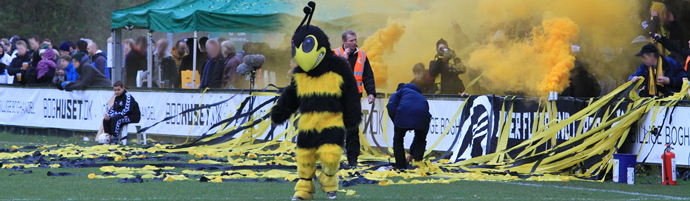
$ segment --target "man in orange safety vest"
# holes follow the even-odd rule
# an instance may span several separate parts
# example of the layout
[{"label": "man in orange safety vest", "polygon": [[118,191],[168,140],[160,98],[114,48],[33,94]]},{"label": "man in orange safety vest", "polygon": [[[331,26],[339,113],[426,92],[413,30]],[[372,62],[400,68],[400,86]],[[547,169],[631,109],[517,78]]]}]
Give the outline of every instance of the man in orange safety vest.
[{"label": "man in orange safety vest", "polygon": [[[355,32],[351,30],[347,30],[342,33],[343,46],[333,50],[336,55],[345,59],[349,63],[353,70],[353,71],[361,97],[365,89],[367,93],[368,103],[371,104],[374,102],[376,94],[374,75],[367,57],[365,51],[358,48],[357,45],[357,36]],[[359,129],[347,130],[346,147],[348,162],[351,167],[357,167],[357,159],[360,153]]]}]

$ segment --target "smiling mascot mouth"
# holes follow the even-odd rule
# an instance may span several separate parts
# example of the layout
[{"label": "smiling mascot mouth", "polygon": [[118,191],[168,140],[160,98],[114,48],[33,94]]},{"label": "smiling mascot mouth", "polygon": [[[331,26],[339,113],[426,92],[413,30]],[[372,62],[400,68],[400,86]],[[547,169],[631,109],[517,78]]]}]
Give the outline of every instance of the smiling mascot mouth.
[{"label": "smiling mascot mouth", "polygon": [[319,63],[320,65],[321,60],[323,59],[324,53],[320,53],[318,58],[316,62],[312,68],[312,69],[315,68]]},{"label": "smiling mascot mouth", "polygon": [[313,69],[317,67],[324,59],[327,54],[327,48],[323,46],[319,46],[319,42],[314,35],[307,35],[301,43],[295,44],[293,42],[293,57],[301,69],[302,68],[306,73]]}]

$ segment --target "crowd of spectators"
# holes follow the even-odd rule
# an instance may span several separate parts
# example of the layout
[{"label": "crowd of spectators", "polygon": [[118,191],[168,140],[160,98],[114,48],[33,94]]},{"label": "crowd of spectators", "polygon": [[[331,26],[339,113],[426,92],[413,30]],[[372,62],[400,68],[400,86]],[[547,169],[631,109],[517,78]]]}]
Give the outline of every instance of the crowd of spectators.
[{"label": "crowd of spectators", "polygon": [[4,38],[0,39],[0,75],[13,77],[9,83],[18,84],[48,84],[64,90],[75,90],[84,89],[90,87],[111,87],[110,72],[106,65],[107,58],[105,53],[96,43],[89,39],[81,39],[77,42],[67,41],[63,42],[58,46],[53,44],[51,39],[45,37],[42,41],[38,36],[34,35],[27,38],[22,38],[18,36],[14,36],[9,39]]},{"label": "crowd of spectators", "polygon": [[[622,82],[644,80],[637,92],[642,97],[666,97],[678,92],[682,89],[683,79],[688,78],[687,67],[690,62],[690,41],[686,37],[681,23],[674,16],[674,12],[680,12],[677,8],[675,11],[662,2],[652,2],[648,12],[643,18],[648,20],[641,22],[640,32],[646,35],[636,38],[631,44],[639,43],[643,48],[631,47],[631,51],[637,52],[629,55],[617,55],[621,56],[634,56],[640,59],[636,70],[624,70],[630,73],[626,80],[620,79]],[[467,70],[454,50],[450,48],[446,40],[440,38],[435,47],[437,52],[428,69],[421,63],[415,64],[412,69],[414,78],[411,82],[420,88],[423,94],[460,94],[467,95],[465,86],[459,76]],[[570,73],[569,86],[560,92],[560,96],[566,96],[587,98],[592,97],[600,97],[608,94],[612,91],[621,83],[607,75],[605,66],[612,67],[617,64],[605,63],[593,63],[594,69],[590,69],[585,57],[591,56],[598,53],[591,53],[586,56],[579,55],[580,46],[572,45],[572,53],[576,59]],[[454,30],[454,41],[458,41],[458,44],[469,46],[467,37],[455,22],[451,22]],[[501,36],[515,39],[528,36],[525,31],[512,31],[516,36],[503,34],[501,30],[497,30],[494,38]],[[503,92],[510,95],[523,95],[524,92],[507,92]],[[494,41],[481,41],[485,43],[494,43],[500,46],[500,40]],[[597,55],[604,57],[614,55]],[[474,76],[470,75],[473,80],[478,76]],[[482,85],[481,81],[477,85]]]},{"label": "crowd of spectators", "polygon": [[[47,38],[41,40],[38,36],[34,35],[26,38],[16,36],[0,39],[0,76],[5,76],[14,79],[7,83],[22,85],[52,85],[62,90],[79,90],[91,87],[111,87],[115,81],[121,81],[128,87],[137,87],[137,72],[148,70],[147,48],[149,43],[145,37],[139,37],[135,39],[126,39],[121,42],[123,50],[123,64],[119,76],[114,76],[115,70],[108,66],[108,54],[102,49],[100,45],[89,39],[83,38],[76,41],[66,41],[54,46],[51,40]],[[211,39],[203,37],[198,41],[196,55],[192,48],[194,43],[192,38],[183,39],[172,44],[172,48],[168,51],[170,43],[164,38],[152,43],[152,86],[163,88],[180,88],[182,84],[182,71],[193,71],[194,57],[196,56],[196,68],[199,81],[197,87],[221,88],[225,89],[244,88],[248,85],[245,77],[239,75],[235,72],[237,67],[242,61],[242,54],[237,52],[232,42],[221,39]],[[145,86],[148,81],[145,78],[139,81]]]},{"label": "crowd of spectators", "polygon": [[[197,76],[196,88],[240,89],[250,87],[245,76],[237,74],[236,70],[245,54],[265,54],[267,66],[286,66],[290,63],[289,52],[282,52],[284,48],[272,49],[265,43],[246,43],[237,51],[233,42],[220,38],[201,37],[196,44],[191,37],[173,42],[164,38],[156,41],[148,41],[144,36],[133,39],[125,39],[121,41],[123,52],[123,64],[118,72],[108,66],[108,55],[99,44],[84,38],[75,41],[65,41],[55,46],[50,39],[33,35],[25,38],[17,36],[0,39],[0,75],[10,75],[14,84],[51,84],[60,89],[69,90],[82,89],[90,87],[110,87],[116,81],[122,81],[127,87],[136,87],[138,81],[143,84],[150,81],[153,87],[168,88],[180,88],[185,85],[183,75],[186,70]],[[620,79],[616,80],[601,72],[602,64],[592,63],[595,69],[590,69],[589,64],[577,54],[580,47],[572,48],[576,59],[571,75],[569,87],[561,92],[561,96],[584,97],[599,97],[607,94],[623,81],[635,81],[644,79],[643,87],[638,91],[641,96],[668,96],[682,89],[683,79],[688,77],[687,66],[690,61],[690,41],[685,38],[683,28],[672,12],[663,2],[653,2],[640,31],[648,33],[650,37],[641,37],[646,45],[641,49],[633,48],[641,62],[636,71],[632,71],[627,80]],[[435,45],[436,54],[427,69],[424,63],[415,64],[412,69],[415,78],[410,82],[418,86],[423,94],[466,94],[468,90],[481,88],[481,81],[476,84],[473,82],[466,87],[460,76],[468,72],[470,78],[475,79],[479,74],[465,67],[458,54],[463,54],[467,51],[457,51],[451,48],[446,40],[440,38]],[[469,38],[462,31],[459,25],[453,21],[455,48],[461,49],[470,44]],[[149,56],[151,56],[152,73],[152,80],[137,80],[138,71],[148,72]],[[151,47],[151,55],[146,52]],[[290,68],[295,67],[292,61]],[[115,72],[121,73],[114,77]]]}]

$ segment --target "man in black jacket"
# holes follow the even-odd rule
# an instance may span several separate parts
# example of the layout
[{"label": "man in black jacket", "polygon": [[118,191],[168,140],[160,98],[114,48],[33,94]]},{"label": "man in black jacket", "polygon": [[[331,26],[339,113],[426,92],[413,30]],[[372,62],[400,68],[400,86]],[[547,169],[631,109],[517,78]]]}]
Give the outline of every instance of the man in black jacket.
[{"label": "man in black jacket", "polygon": [[106,53],[101,50],[100,50],[98,45],[94,42],[89,44],[88,43],[87,49],[88,55],[91,59],[93,63],[92,64],[93,66],[97,68],[99,72],[100,72],[108,77],[110,75],[107,71],[111,70],[106,67]]},{"label": "man in black jacket", "polygon": [[202,89],[207,88],[220,88],[222,84],[224,65],[225,62],[224,59],[220,53],[220,45],[216,39],[209,39],[205,45],[208,56],[209,61],[205,65],[202,72],[204,73],[201,77],[202,81],[199,88]]},{"label": "man in black jacket", "polygon": [[136,82],[137,72],[140,70],[146,71],[148,69],[146,56],[144,52],[148,46],[147,42],[145,37],[141,36],[136,39],[136,44],[130,52],[126,55],[125,64],[126,74],[126,78],[124,84],[131,87],[136,87]]},{"label": "man in black jacket", "polygon": [[[203,52],[202,53],[200,47],[202,46],[198,43],[196,47],[194,45],[194,38],[187,38],[186,41],[187,46],[189,50],[189,54],[188,54],[182,58],[179,69],[180,71],[184,71],[187,70],[192,71],[194,66],[194,57],[196,56],[196,72],[199,76],[203,75],[199,72],[201,72],[206,63],[207,55],[207,53]],[[200,83],[201,78],[197,77],[196,78],[197,82]],[[197,49],[196,55],[195,56],[194,53],[194,49],[191,48],[195,48]],[[180,75],[181,77],[181,72]]]},{"label": "man in black jacket", "polygon": [[[357,36],[355,32],[351,30],[345,30],[342,35],[343,46],[333,50],[336,55],[345,59],[353,70],[355,78],[357,82],[360,99],[364,89],[368,94],[367,99],[369,104],[374,103],[376,92],[374,75],[369,61],[364,50],[358,49],[357,44]],[[348,129],[346,139],[346,146],[348,162],[351,167],[356,167],[357,163],[357,159],[360,154],[360,147],[359,128],[357,129]]]},{"label": "man in black jacket", "polygon": [[127,138],[126,133],[119,138],[120,134],[120,129],[124,124],[133,123],[139,123],[141,115],[138,104],[134,98],[126,91],[122,81],[118,81],[113,84],[113,88],[115,93],[115,99],[113,107],[109,111],[105,116],[103,122],[104,132],[111,135],[111,144],[116,144],[120,142],[116,140]]},{"label": "man in black jacket", "polygon": [[436,77],[436,83],[438,86],[437,94],[459,94],[465,91],[465,87],[462,81],[458,76],[465,73],[466,69],[459,58],[456,55],[454,50],[449,49],[448,44],[444,39],[440,39],[436,44],[437,56],[436,54],[435,59],[430,62],[429,69],[430,75]]},{"label": "man in black jacket", "polygon": [[89,87],[110,87],[111,81],[90,64],[88,57],[82,52],[78,52],[72,56],[72,60],[73,64],[76,69],[77,73],[79,74],[79,78],[74,82],[64,82],[60,84],[66,91],[79,90],[84,90]]},{"label": "man in black jacket", "polygon": [[34,35],[28,39],[29,46],[32,52],[31,63],[30,67],[36,67],[38,63],[42,58],[39,53],[40,49],[39,39],[38,36]]},{"label": "man in black jacket", "polygon": [[[27,72],[29,65],[28,65],[31,61],[31,57],[32,53],[27,48],[27,44],[23,41],[19,40],[15,45],[17,50],[17,55],[11,62],[7,69],[9,75],[15,76],[14,83],[26,83],[26,76],[28,76]],[[18,73],[21,73],[23,77],[20,82],[20,76],[17,76]],[[27,63],[25,67],[23,63]]]},{"label": "man in black jacket", "polygon": [[[687,72],[688,67],[688,63],[690,63],[690,48],[686,48],[682,47],[682,45],[660,35],[661,34],[651,33],[650,31],[650,33],[655,41],[662,44],[664,48],[670,51],[675,54],[682,56],[685,60],[684,64],[684,68]],[[690,47],[690,40],[686,42],[688,42],[688,47]]]}]

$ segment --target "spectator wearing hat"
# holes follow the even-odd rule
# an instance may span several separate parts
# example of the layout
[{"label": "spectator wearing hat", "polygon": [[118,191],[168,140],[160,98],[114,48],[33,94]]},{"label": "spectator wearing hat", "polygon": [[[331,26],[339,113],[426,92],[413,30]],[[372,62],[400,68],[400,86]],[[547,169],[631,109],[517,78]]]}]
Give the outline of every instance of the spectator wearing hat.
[{"label": "spectator wearing hat", "polygon": [[[683,42],[684,32],[680,22],[676,20],[671,10],[665,3],[659,2],[654,1],[650,7],[650,18],[642,23],[643,28],[644,28],[649,32],[657,33],[666,38],[677,43]],[[657,49],[661,50],[659,52],[662,57],[665,57],[669,56],[680,59],[680,55],[675,55],[669,50],[665,48],[659,43],[655,43]]]},{"label": "spectator wearing hat", "polygon": [[642,62],[635,73],[629,77],[629,81],[637,82],[642,77],[645,79],[639,94],[644,97],[654,97],[652,96],[664,97],[669,96],[681,90],[683,82],[682,78],[687,77],[687,73],[679,64],[679,63],[670,57],[663,57],[657,48],[652,44],[647,44],[634,56],[641,57]]},{"label": "spectator wearing hat", "polygon": [[70,46],[68,41],[65,41],[59,45],[58,49],[60,53],[60,55],[71,55],[72,53],[72,48]]},{"label": "spectator wearing hat", "polygon": [[42,60],[38,62],[37,67],[37,82],[40,83],[51,83],[52,80],[55,74],[57,65],[56,64],[54,60],[56,54],[53,50],[48,48],[44,52],[42,56]]},{"label": "spectator wearing hat", "polygon": [[60,84],[66,91],[79,90],[84,90],[90,87],[111,87],[111,81],[101,73],[97,69],[91,65],[90,60],[86,54],[82,52],[76,52],[72,58],[72,62],[79,76],[76,81],[72,82],[67,81]]},{"label": "spectator wearing hat", "polygon": [[22,39],[17,36],[13,36],[13,37],[9,39],[9,45],[8,49],[10,49],[9,52],[10,52],[10,56],[13,58],[15,57],[17,52],[16,49],[16,43],[21,40],[22,41],[26,42],[26,41]]}]

